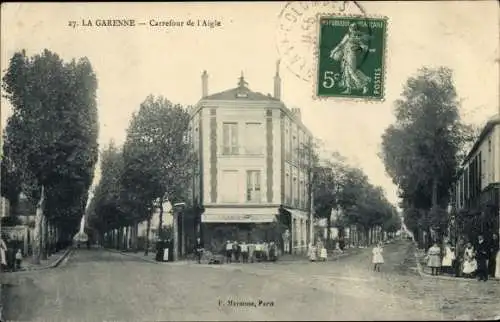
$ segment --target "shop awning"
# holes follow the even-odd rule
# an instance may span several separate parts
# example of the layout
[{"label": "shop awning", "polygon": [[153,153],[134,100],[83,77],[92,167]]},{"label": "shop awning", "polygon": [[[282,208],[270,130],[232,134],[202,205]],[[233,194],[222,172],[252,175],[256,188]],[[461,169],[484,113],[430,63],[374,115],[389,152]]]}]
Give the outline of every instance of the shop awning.
[{"label": "shop awning", "polygon": [[202,216],[202,222],[205,223],[268,223],[276,221],[277,209],[274,208],[270,209],[227,209],[207,208]]}]

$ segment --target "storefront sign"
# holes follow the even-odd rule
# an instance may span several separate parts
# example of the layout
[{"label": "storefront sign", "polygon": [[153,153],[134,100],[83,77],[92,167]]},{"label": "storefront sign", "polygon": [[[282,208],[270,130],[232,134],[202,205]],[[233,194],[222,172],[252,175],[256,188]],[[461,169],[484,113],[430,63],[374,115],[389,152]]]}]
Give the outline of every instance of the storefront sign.
[{"label": "storefront sign", "polygon": [[225,222],[232,223],[230,222],[239,223],[252,223],[267,222],[271,222],[275,221],[275,215],[264,214],[258,215],[260,214],[212,214],[206,215],[208,214],[203,214],[202,218],[202,222],[208,223],[209,222],[221,222],[219,223]]}]

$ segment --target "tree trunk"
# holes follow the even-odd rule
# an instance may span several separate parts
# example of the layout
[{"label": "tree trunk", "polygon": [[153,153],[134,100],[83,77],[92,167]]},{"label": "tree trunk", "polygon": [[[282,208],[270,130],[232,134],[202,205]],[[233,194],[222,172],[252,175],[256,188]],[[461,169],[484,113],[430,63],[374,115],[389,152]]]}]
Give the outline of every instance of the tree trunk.
[{"label": "tree trunk", "polygon": [[163,197],[160,197],[159,200],[159,211],[160,209],[159,216],[158,232],[158,236],[162,236],[163,220],[163,210],[164,212],[163,205]]},{"label": "tree trunk", "polygon": [[44,216],[43,211],[43,207],[45,195],[44,187],[42,185],[40,199],[37,205],[36,210],[35,223],[33,249],[33,264],[40,264],[40,258],[42,250],[42,242],[43,220]]},{"label": "tree trunk", "polygon": [[131,246],[134,253],[137,252],[137,232],[138,226],[137,222],[134,222],[134,224],[132,226],[131,236],[132,244]]},{"label": "tree trunk", "polygon": [[438,182],[437,178],[434,177],[432,183],[432,207],[438,207]]},{"label": "tree trunk", "polygon": [[147,256],[149,251],[150,243],[150,235],[151,219],[152,215],[149,215],[147,221],[146,234],[145,247],[145,251],[144,256]]},{"label": "tree trunk", "polygon": [[327,218],[327,240],[326,244],[329,246],[330,245],[331,235],[331,218],[329,215]]}]

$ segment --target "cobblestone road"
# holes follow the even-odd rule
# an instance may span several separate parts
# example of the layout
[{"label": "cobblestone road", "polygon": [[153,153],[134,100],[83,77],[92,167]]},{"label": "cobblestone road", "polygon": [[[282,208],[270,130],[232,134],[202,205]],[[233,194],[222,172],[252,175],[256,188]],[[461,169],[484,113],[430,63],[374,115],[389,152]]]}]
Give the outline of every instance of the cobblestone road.
[{"label": "cobblestone road", "polygon": [[[147,263],[135,258],[101,250],[79,250],[70,257],[67,263],[56,269],[37,272],[18,273],[12,281],[13,286],[7,288],[8,300],[5,315],[7,320],[83,321],[99,321],[110,320],[133,321],[172,320],[376,320],[399,319],[409,320],[442,319],[461,319],[466,320],[496,316],[499,312],[500,283],[496,282],[482,283],[475,281],[451,280],[437,280],[427,277],[422,278],[405,267],[406,243],[386,246],[386,264],[382,273],[371,272],[369,250],[334,262],[318,263],[234,264],[208,267],[195,265],[158,265]],[[226,305],[229,300],[256,303],[256,307],[238,307]],[[259,301],[267,302],[268,306],[259,305]]]}]

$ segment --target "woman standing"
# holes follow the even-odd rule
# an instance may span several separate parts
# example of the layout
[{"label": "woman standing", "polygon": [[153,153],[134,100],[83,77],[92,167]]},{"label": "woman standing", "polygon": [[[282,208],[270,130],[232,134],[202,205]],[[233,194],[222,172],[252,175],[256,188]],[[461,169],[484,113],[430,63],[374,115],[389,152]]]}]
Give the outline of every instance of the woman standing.
[{"label": "woman standing", "polygon": [[5,241],[4,240],[3,236],[1,236],[0,239],[0,266],[1,264],[2,271],[7,268],[7,246]]},{"label": "woman standing", "polygon": [[447,242],[444,247],[444,255],[442,261],[442,272],[447,274],[451,274],[452,272],[453,261],[455,260],[455,254],[449,242]]},{"label": "woman standing", "polygon": [[428,252],[427,256],[428,256],[427,266],[431,268],[432,275],[439,275],[439,271],[441,264],[440,255],[441,251],[437,243],[435,243],[429,248]]},{"label": "woman standing", "polygon": [[372,255],[373,270],[379,272],[380,272],[380,266],[384,263],[383,254],[383,247],[381,242],[380,242],[373,248],[372,253],[373,257]]}]

